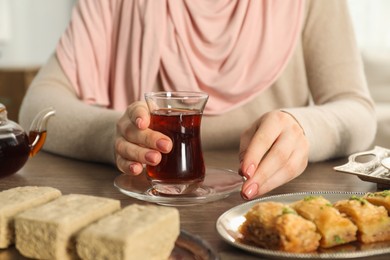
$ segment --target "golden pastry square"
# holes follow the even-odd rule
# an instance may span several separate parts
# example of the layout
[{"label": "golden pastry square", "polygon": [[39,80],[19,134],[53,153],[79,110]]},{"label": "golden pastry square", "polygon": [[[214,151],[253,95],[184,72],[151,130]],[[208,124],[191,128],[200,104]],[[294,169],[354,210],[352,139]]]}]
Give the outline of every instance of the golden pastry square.
[{"label": "golden pastry square", "polygon": [[363,197],[366,199],[371,203],[378,206],[383,206],[388,210],[386,211],[390,212],[390,190],[385,190],[383,191],[368,193]]},{"label": "golden pastry square", "polygon": [[342,200],[335,203],[334,206],[341,212],[347,215],[358,227],[358,240],[364,243],[367,243],[390,240],[390,219],[387,210],[382,206],[377,206],[371,203],[364,198],[353,196],[350,199]]},{"label": "golden pastry square", "polygon": [[344,216],[334,207],[330,201],[321,196],[308,196],[298,201],[291,204],[292,209],[293,208],[303,217],[314,222],[318,231],[321,235],[320,246],[324,248],[329,248],[334,246],[348,243],[356,240],[357,228],[351,220]]},{"label": "golden pastry square", "polygon": [[253,243],[263,248],[275,250],[282,250],[288,252],[309,252],[314,251],[318,248],[320,236],[316,231],[315,224],[301,217],[291,208],[287,205],[275,202],[260,202],[252,207],[245,215],[246,221],[240,226],[239,230],[243,236],[243,241],[249,243]]}]

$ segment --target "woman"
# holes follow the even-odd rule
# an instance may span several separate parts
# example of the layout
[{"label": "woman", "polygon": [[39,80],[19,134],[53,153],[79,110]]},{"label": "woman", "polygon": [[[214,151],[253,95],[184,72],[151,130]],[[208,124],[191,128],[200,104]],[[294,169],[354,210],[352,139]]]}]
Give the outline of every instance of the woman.
[{"label": "woman", "polygon": [[21,109],[20,122],[27,126],[38,109],[51,105],[57,109],[57,116],[51,123],[46,149],[55,153],[81,159],[113,163],[123,172],[136,175],[141,173],[143,164],[157,165],[162,154],[170,151],[172,143],[168,137],[148,129],[149,115],[143,99],[144,92],[155,90],[190,90],[207,92],[210,96],[202,123],[202,142],[205,149],[239,148],[240,173],[248,178],[242,188],[243,198],[251,199],[287,182],[302,173],[309,161],[318,161],[349,154],[367,148],[375,137],[376,125],[373,104],[368,91],[346,3],[339,0],[302,0],[288,1],[278,0],[246,1],[242,0],[198,1],[153,0],[113,1],[80,0],[74,9],[72,21],[60,41],[55,54],[42,69],[27,93]]}]

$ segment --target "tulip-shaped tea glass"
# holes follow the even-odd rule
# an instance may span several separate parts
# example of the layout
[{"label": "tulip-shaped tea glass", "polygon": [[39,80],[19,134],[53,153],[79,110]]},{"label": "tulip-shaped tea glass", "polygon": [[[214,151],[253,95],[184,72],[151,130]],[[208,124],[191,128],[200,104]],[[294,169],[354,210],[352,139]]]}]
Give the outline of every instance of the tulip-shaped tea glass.
[{"label": "tulip-shaped tea glass", "polygon": [[203,111],[208,99],[208,94],[199,92],[180,92],[154,92],[146,93],[145,97],[149,110],[151,118],[149,127],[166,135],[171,138],[173,145],[171,152],[162,155],[162,160],[157,166],[146,166],[147,177],[155,191],[161,194],[174,195],[187,194],[197,189],[203,181],[205,177],[205,167],[202,150],[200,129]]}]

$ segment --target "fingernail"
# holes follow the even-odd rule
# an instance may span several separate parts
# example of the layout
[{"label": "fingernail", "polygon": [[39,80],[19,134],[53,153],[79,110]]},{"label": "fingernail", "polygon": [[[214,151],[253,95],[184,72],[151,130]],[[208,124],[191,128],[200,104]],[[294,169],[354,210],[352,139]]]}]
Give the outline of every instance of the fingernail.
[{"label": "fingernail", "polygon": [[245,174],[248,179],[252,177],[253,177],[253,176],[255,172],[255,165],[253,164],[251,164],[247,169],[245,173]]},{"label": "fingernail", "polygon": [[157,148],[162,151],[164,152],[168,152],[170,150],[171,142],[165,139],[159,139],[156,144]]},{"label": "fingernail", "polygon": [[138,117],[136,120],[136,124],[139,129],[141,129],[142,119]]},{"label": "fingernail", "polygon": [[130,172],[135,174],[140,172],[142,170],[138,163],[131,163],[130,166]]},{"label": "fingernail", "polygon": [[145,154],[145,158],[148,162],[153,164],[157,163],[158,159],[158,154],[156,152],[150,151]]},{"label": "fingernail", "polygon": [[249,200],[253,198],[257,195],[258,191],[258,187],[257,183],[253,183],[247,187],[243,192],[242,194],[245,198]]}]

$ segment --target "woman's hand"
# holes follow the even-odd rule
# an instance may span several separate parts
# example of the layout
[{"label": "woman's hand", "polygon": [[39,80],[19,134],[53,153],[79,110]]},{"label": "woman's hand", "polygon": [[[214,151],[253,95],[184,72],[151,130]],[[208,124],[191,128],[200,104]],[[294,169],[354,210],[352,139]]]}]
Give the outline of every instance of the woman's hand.
[{"label": "woman's hand", "polygon": [[266,193],[300,175],[306,167],[308,162],[309,144],[306,138],[303,130],[298,123],[290,114],[280,111],[273,111],[266,114],[253,124],[251,128],[244,132],[241,137],[240,148],[240,173],[247,178],[242,188],[242,196],[246,199],[251,199]]},{"label": "woman's hand", "polygon": [[128,173],[136,175],[140,174],[143,169],[143,164],[156,165],[161,161],[161,153],[168,153],[172,148],[172,142],[170,138],[159,132],[149,129],[150,119],[149,112],[146,103],[139,101],[130,105],[117,123],[117,131],[115,143],[116,163],[118,169],[124,173]]}]

